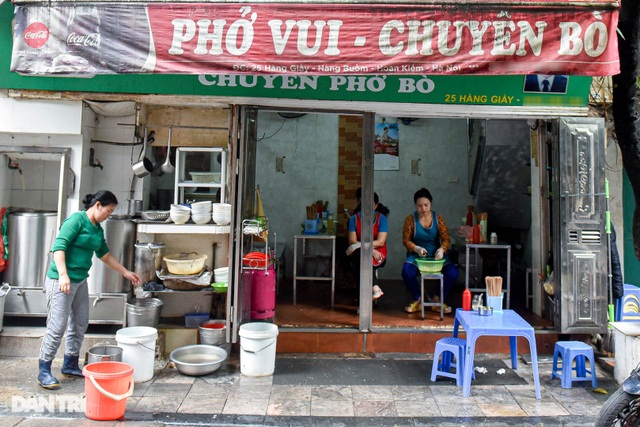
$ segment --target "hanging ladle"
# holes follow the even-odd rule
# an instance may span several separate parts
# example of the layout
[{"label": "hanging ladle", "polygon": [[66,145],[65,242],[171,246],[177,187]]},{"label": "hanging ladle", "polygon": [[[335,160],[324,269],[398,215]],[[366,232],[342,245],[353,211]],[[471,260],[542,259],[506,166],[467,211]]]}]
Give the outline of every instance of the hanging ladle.
[{"label": "hanging ladle", "polygon": [[170,160],[171,148],[171,144],[172,126],[170,126],[169,129],[167,147],[167,151],[166,158],[165,162],[161,165],[161,171],[166,174],[168,174],[173,173],[175,169]]}]

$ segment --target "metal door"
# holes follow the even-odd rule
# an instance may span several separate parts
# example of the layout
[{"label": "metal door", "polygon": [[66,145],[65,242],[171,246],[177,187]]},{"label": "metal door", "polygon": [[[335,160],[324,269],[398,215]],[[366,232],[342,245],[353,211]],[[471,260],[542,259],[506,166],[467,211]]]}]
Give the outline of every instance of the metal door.
[{"label": "metal door", "polygon": [[600,118],[564,118],[559,120],[559,142],[553,163],[554,258],[554,274],[556,282],[555,303],[555,314],[556,326],[561,333],[594,333],[606,331],[607,317],[607,239],[605,227],[606,201],[604,191],[604,141],[605,135],[604,120]]},{"label": "metal door", "polygon": [[[252,107],[235,106],[232,115],[232,141],[236,142],[236,149],[231,157],[231,168],[235,176],[231,190],[231,202],[235,207],[235,213],[232,224],[232,239],[233,256],[230,266],[230,271],[233,275],[233,289],[228,294],[227,306],[231,307],[227,316],[232,325],[232,342],[237,342],[239,328],[244,323],[250,321],[250,280],[245,280],[251,276],[243,274],[242,267],[242,247],[248,247],[250,236],[243,235],[241,224],[244,218],[251,218],[255,216],[254,207],[257,135],[257,109]],[[243,246],[240,239],[247,239]]]}]

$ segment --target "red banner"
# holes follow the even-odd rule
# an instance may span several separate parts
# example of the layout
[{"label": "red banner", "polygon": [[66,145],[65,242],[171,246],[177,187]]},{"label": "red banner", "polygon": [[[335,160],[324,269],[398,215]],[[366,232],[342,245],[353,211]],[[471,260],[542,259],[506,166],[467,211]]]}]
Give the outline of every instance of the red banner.
[{"label": "red banner", "polygon": [[551,2],[544,6],[461,4],[421,5],[359,4],[169,4],[165,3],[121,4],[79,3],[73,6],[17,6],[15,13],[11,71],[27,74],[95,74],[128,73],[202,74],[228,73],[314,75],[347,74],[369,75],[400,74],[529,74],[612,75],[619,72],[616,29],[619,11],[612,9],[579,6],[571,7]]}]

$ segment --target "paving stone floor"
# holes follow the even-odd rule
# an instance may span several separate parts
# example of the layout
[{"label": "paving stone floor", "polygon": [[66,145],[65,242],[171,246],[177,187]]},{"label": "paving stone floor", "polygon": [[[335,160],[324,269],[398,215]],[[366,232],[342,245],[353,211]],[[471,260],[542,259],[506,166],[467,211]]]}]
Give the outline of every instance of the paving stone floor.
[{"label": "paving stone floor", "polygon": [[[369,426],[440,425],[444,426],[469,425],[521,426],[536,425],[590,425],[608,396],[592,391],[590,382],[577,383],[570,389],[561,389],[559,379],[550,380],[551,364],[539,364],[542,399],[535,398],[531,366],[520,361],[517,374],[526,380],[526,384],[512,385],[472,386],[470,398],[463,398],[461,388],[451,385],[431,386],[429,378],[424,378],[424,385],[417,386],[391,385],[273,385],[274,376],[248,377],[240,374],[237,357],[232,358],[214,373],[203,377],[182,376],[167,362],[156,362],[156,376],[148,382],[136,384],[133,396],[127,399],[127,411],[123,420],[101,422],[88,420],[82,411],[53,411],[37,412],[24,410],[24,402],[33,403],[54,396],[54,402],[82,400],[84,395],[84,380],[59,377],[60,364],[57,360],[52,371],[62,383],[59,391],[46,391],[36,384],[37,362],[36,358],[0,357],[0,427],[61,426],[147,426],[199,425],[220,426],[230,425],[263,426]],[[289,357],[335,358],[337,364],[344,357],[374,357],[382,363],[390,358],[427,358],[431,356],[406,354],[384,355],[278,355],[278,359]],[[610,375],[599,368],[598,385],[611,393],[617,388]],[[496,355],[476,355],[476,367],[481,366],[483,358],[496,358]],[[23,405],[22,411],[17,408],[16,395]],[[508,363],[509,355],[500,355]]]}]

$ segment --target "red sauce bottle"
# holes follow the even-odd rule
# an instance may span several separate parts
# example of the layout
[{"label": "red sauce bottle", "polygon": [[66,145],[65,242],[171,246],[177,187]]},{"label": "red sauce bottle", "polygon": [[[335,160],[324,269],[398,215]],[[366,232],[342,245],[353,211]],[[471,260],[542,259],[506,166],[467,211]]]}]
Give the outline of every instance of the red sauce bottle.
[{"label": "red sauce bottle", "polygon": [[479,244],[480,242],[480,238],[481,228],[479,224],[477,224],[473,227],[472,232],[472,242],[475,244]]},{"label": "red sauce bottle", "polygon": [[464,311],[471,311],[472,295],[469,289],[465,289],[462,296],[462,307]]}]

